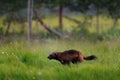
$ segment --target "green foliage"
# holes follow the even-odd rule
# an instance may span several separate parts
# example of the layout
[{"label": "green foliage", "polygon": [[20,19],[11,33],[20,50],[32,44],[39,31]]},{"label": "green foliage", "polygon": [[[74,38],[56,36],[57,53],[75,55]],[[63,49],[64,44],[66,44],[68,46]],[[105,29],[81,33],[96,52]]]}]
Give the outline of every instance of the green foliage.
[{"label": "green foliage", "polygon": [[83,12],[86,12],[87,9],[88,11],[89,5],[92,3],[88,0],[71,0],[71,6],[68,7],[72,10]]},{"label": "green foliage", "polygon": [[104,38],[109,39],[118,38],[120,34],[120,29],[114,28],[110,28],[107,32],[103,33]]},{"label": "green foliage", "polygon": [[5,12],[10,12],[17,11],[21,9],[26,7],[27,5],[27,0],[26,1],[22,0],[1,0],[0,3],[0,9],[7,11]]}]

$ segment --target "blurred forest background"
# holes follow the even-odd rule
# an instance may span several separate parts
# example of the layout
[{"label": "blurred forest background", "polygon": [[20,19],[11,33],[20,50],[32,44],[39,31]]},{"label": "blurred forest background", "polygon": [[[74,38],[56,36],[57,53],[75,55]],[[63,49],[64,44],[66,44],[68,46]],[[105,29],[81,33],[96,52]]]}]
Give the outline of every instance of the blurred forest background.
[{"label": "blurred forest background", "polygon": [[[0,80],[119,80],[120,78],[120,0],[0,0]],[[69,49],[73,49],[77,50],[81,52],[86,56],[93,55],[97,55],[98,59],[91,61],[85,61],[82,63],[76,65],[72,64],[69,66],[65,66],[61,65],[58,61],[52,60],[47,59],[48,55],[53,52],[61,52]]]},{"label": "blurred forest background", "polygon": [[8,39],[10,38],[14,39],[18,39],[21,38],[30,40],[31,39],[38,39],[38,40],[42,39],[59,38],[72,39],[76,39],[83,40],[81,39],[96,40],[100,40],[100,41],[108,39],[118,38],[120,33],[120,28],[119,30],[120,22],[119,20],[120,16],[120,7],[119,5],[120,1],[118,0],[99,0],[101,1],[93,0],[1,0],[0,3],[0,40]]}]

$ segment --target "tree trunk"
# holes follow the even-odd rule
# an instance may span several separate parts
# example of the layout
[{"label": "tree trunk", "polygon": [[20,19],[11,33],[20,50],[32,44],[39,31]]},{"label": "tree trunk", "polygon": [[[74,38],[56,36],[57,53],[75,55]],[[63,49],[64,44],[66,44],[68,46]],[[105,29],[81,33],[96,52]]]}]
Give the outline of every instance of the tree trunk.
[{"label": "tree trunk", "polygon": [[61,3],[59,6],[59,24],[60,32],[63,33],[63,24],[62,17],[63,9],[63,5]]},{"label": "tree trunk", "polygon": [[96,19],[96,34],[99,34],[99,8],[97,8]]},{"label": "tree trunk", "polygon": [[38,15],[36,10],[34,9],[33,8],[34,14],[38,20],[41,25],[47,30],[57,36],[63,38],[67,38],[69,36],[64,36],[60,33],[55,30],[50,28],[50,27],[46,25]]},{"label": "tree trunk", "polygon": [[30,40],[32,35],[32,23],[33,11],[33,0],[28,0],[28,40]]},{"label": "tree trunk", "polygon": [[5,33],[5,37],[6,36],[8,35],[11,24],[12,21],[10,20],[8,23]]},{"label": "tree trunk", "polygon": [[118,22],[118,18],[116,18],[118,17],[114,18],[113,27],[116,27]]},{"label": "tree trunk", "polygon": [[21,33],[23,33],[24,35],[25,31],[25,23],[22,23],[21,26]]},{"label": "tree trunk", "polygon": [[82,22],[78,20],[68,16],[64,16],[64,18],[65,18],[72,21],[77,24],[80,24]]}]

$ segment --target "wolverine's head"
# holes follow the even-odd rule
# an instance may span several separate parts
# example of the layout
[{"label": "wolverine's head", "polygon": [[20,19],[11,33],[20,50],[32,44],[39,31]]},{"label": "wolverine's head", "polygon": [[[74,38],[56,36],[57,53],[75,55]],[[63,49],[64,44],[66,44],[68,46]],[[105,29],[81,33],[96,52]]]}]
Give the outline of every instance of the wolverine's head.
[{"label": "wolverine's head", "polygon": [[48,59],[52,60],[50,59],[56,59],[57,58],[58,52],[54,52],[48,56]]}]

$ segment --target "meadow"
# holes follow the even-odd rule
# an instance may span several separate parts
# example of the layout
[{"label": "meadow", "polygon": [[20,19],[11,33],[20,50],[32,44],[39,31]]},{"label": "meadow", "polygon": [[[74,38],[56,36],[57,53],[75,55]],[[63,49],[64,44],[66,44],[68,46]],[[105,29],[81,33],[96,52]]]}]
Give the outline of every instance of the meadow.
[{"label": "meadow", "polygon": [[[120,60],[120,44],[119,46],[120,41],[119,39],[107,41],[99,42],[79,41],[67,40],[54,40],[50,39],[49,41],[39,41],[41,42],[35,41],[34,40],[32,44],[29,44],[25,41],[13,41],[9,43],[5,44],[6,43],[1,43],[0,48],[0,80],[119,80],[120,76],[120,64],[119,66]],[[67,50],[69,49],[73,49],[81,51],[85,56],[87,56],[93,54],[97,56],[98,58],[97,60],[91,61],[85,61],[82,63],[77,65],[73,64],[69,65],[71,66],[67,66],[61,65],[58,61],[52,60],[48,60],[47,57],[51,52],[58,51],[62,51]]]},{"label": "meadow", "polygon": [[[26,37],[27,31],[27,23],[21,24],[16,23],[12,23],[10,30],[10,34],[7,38],[3,39],[0,40],[0,80],[119,80],[120,78],[120,64],[119,66],[120,60],[120,44],[119,46],[120,40],[120,36],[119,38],[120,32],[119,27],[114,28],[116,29],[111,28],[113,23],[112,24],[112,19],[105,17],[100,17],[100,34],[96,39],[96,27],[95,29],[96,22],[95,18],[89,20],[87,21],[89,22],[84,25],[87,26],[87,31],[85,30],[86,31],[81,30],[81,25],[69,20],[65,18],[63,18],[63,29],[66,33],[70,33],[73,34],[72,39],[62,39],[55,37],[51,36],[45,29],[41,27],[37,21],[33,21],[33,26],[32,30],[34,35],[39,35],[33,39],[31,43],[30,43],[22,36]],[[92,55],[93,54],[99,57],[95,60],[91,61],[85,61],[82,63],[75,65],[77,64],[72,64],[69,66],[61,65],[58,61],[52,60],[48,60],[47,58],[49,54],[55,51],[59,51],[61,52],[65,50],[70,50],[68,49],[73,49],[77,50],[81,52],[86,56]],[[51,28],[56,28],[57,31],[58,22],[57,21],[58,17],[50,16],[43,19],[47,25],[48,24]],[[0,23],[3,31],[1,32],[5,32],[5,26],[7,25],[2,25],[3,21],[4,20],[0,19]],[[83,17],[71,16],[74,18],[82,22],[84,21]],[[21,33],[21,25],[24,26],[24,30],[25,34]],[[85,38],[81,38],[81,34],[81,33],[85,33],[83,34],[82,35]],[[118,22],[118,26],[120,25]],[[102,40],[100,39],[98,38],[102,38]],[[37,37],[40,36],[40,38]]]}]

